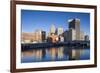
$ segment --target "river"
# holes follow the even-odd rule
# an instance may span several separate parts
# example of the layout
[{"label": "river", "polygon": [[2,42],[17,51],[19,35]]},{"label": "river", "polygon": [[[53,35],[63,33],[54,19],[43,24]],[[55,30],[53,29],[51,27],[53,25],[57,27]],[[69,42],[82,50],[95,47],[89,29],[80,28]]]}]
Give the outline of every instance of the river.
[{"label": "river", "polygon": [[33,49],[25,51],[22,51],[21,54],[21,63],[25,63],[38,62],[43,62],[58,61],[62,61],[77,60],[86,60],[90,59],[90,49],[88,48],[76,48],[61,46],[62,47],[57,47],[47,48],[43,48]]}]

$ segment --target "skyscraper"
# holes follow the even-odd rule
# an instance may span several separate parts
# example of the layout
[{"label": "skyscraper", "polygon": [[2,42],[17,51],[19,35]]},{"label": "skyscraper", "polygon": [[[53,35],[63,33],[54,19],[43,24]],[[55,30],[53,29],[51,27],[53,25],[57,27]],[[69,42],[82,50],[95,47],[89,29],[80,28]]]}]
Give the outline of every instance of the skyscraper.
[{"label": "skyscraper", "polygon": [[68,36],[69,38],[68,34],[68,30],[67,30],[63,32],[64,40],[65,42],[68,41]]},{"label": "skyscraper", "polygon": [[89,36],[87,35],[85,35],[85,41],[89,41]]},{"label": "skyscraper", "polygon": [[68,40],[71,41],[76,40],[76,31],[77,30],[70,28],[68,32]]},{"label": "skyscraper", "polygon": [[69,26],[69,30],[70,28],[76,30],[76,40],[80,40],[80,19],[74,18],[76,19],[70,19],[68,20]]},{"label": "skyscraper", "polygon": [[42,42],[45,42],[46,40],[46,32],[44,31],[40,32],[42,33]]},{"label": "skyscraper", "polygon": [[76,40],[76,30],[71,28],[70,29],[66,31],[63,33],[64,37],[64,41],[66,42],[67,41],[72,41]]},{"label": "skyscraper", "polygon": [[84,41],[85,39],[84,32],[82,31],[80,31],[80,40]]},{"label": "skyscraper", "polygon": [[39,42],[44,42],[46,38],[46,32],[41,30],[36,30],[35,33],[35,40]]},{"label": "skyscraper", "polygon": [[53,34],[51,33],[55,34],[56,29],[54,24],[52,24],[50,28],[50,34]]},{"label": "skyscraper", "polygon": [[58,29],[57,27],[57,35],[62,35],[63,31],[63,28],[59,27]]}]

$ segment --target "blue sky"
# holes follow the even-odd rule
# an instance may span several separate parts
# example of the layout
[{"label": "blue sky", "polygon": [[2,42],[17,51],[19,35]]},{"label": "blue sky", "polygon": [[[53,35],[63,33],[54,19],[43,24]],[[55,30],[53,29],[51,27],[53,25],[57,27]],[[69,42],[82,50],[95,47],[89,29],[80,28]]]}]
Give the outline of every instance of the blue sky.
[{"label": "blue sky", "polygon": [[77,18],[81,19],[80,20],[80,28],[83,32],[84,30],[84,33],[89,35],[90,33],[90,14],[89,13],[85,13],[73,12],[60,12],[56,11],[58,12],[54,11],[44,11],[30,10],[21,10],[21,18],[22,32],[34,32],[35,30],[40,29],[46,31],[47,33],[51,30],[50,29],[51,24],[54,24],[56,28],[61,27],[65,30],[68,30],[68,19]]}]

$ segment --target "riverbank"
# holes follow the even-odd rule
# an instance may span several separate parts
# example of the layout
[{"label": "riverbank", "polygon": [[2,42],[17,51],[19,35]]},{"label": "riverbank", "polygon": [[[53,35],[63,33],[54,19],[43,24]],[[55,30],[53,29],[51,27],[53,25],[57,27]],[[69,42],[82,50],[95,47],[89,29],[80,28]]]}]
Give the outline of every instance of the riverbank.
[{"label": "riverbank", "polygon": [[55,43],[51,43],[45,42],[47,43],[22,43],[21,46],[22,51],[34,49],[45,48],[58,47],[64,46],[67,47],[82,48],[90,48],[90,43],[88,42],[61,42]]}]

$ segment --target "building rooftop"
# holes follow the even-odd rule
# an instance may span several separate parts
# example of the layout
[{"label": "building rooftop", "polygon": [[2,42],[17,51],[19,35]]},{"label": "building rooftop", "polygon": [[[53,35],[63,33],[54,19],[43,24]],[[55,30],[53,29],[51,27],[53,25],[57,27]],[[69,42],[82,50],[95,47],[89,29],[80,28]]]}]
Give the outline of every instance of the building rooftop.
[{"label": "building rooftop", "polygon": [[68,22],[73,22],[71,21],[76,20],[80,21],[80,19],[78,18],[72,18],[74,19],[69,19]]}]

